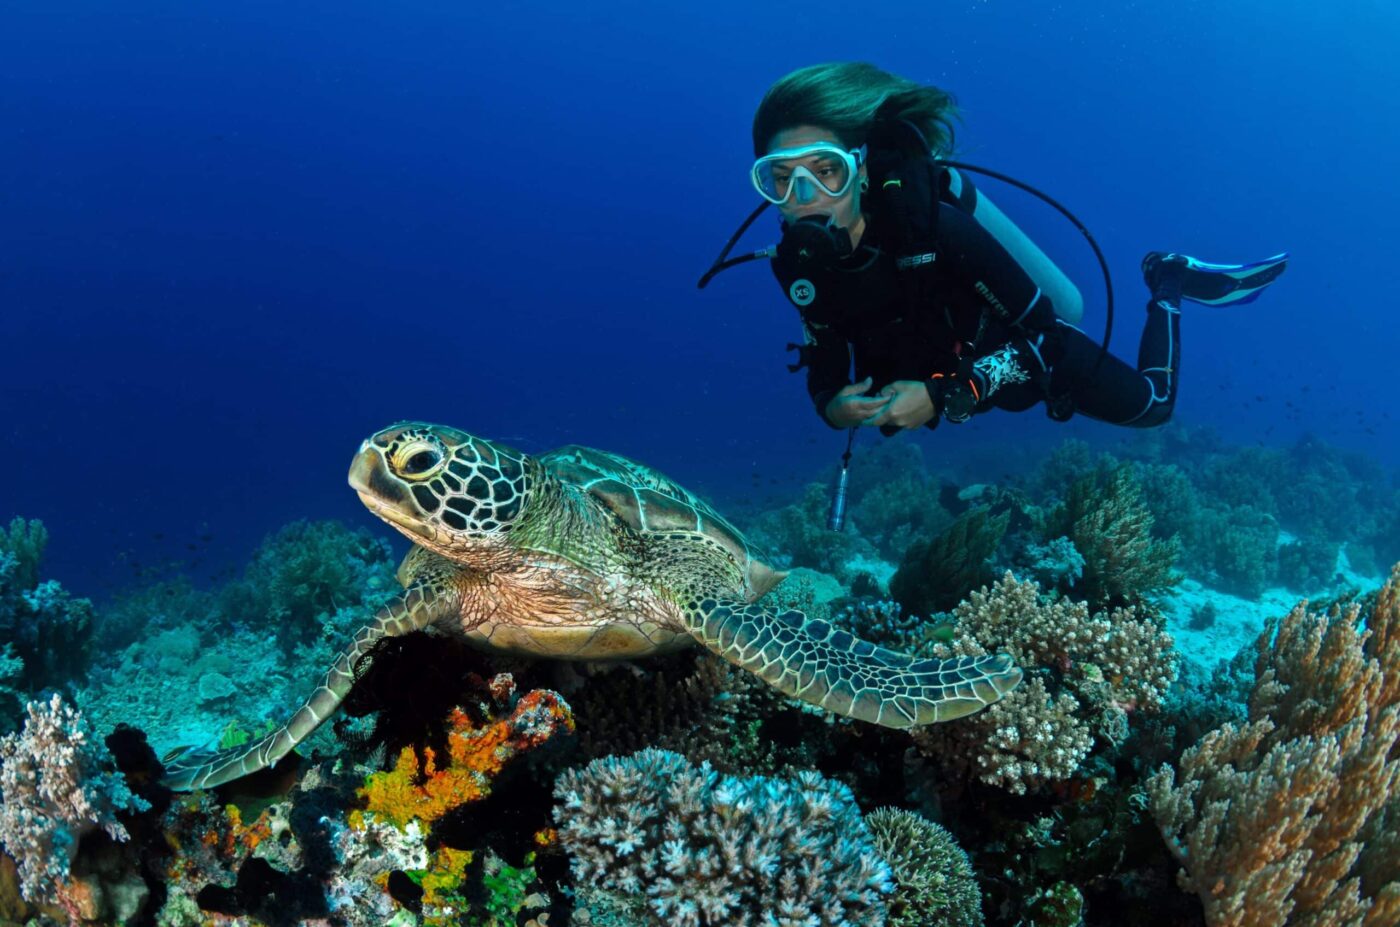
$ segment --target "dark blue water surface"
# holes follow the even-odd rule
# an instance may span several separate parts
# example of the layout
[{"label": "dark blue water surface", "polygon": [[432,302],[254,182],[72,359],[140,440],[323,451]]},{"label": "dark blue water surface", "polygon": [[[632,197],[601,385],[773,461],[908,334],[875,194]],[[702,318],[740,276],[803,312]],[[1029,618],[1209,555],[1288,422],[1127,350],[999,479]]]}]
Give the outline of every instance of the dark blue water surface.
[{"label": "dark blue water surface", "polygon": [[[1092,4],[1025,1],[782,4],[135,3],[11,2],[0,19],[0,516],[41,517],[54,533],[47,572],[87,595],[126,581],[131,563],[200,559],[196,572],[243,559],[262,534],[300,516],[372,522],[343,482],[350,457],[364,436],[400,418],[437,420],[536,450],[577,441],[632,454],[733,505],[815,475],[840,452],[839,438],[812,415],[800,379],[785,373],[783,344],[799,335],[794,314],[763,267],[731,271],[701,294],[694,282],[756,199],[747,181],[750,116],[765,87],[792,67],[855,58],[952,90],[965,110],[961,154],[1039,185],[1078,212],[1104,247],[1119,288],[1115,349],[1134,358],[1143,302],[1136,261],[1151,247],[1234,261],[1290,249],[1295,261],[1265,300],[1232,311],[1188,308],[1179,421],[1212,425],[1240,443],[1290,444],[1305,432],[1400,466],[1394,268],[1400,16],[1393,5],[1203,2]],[[1121,436],[1091,421],[1055,426],[1038,409],[919,436],[934,465],[989,458],[1009,442],[1036,450],[1070,435],[1104,443]],[[1101,331],[1103,297],[1094,259],[1075,229],[1040,203],[989,180],[982,185],[1072,274],[1087,297],[1089,332]],[[775,222],[761,219],[752,246],[772,240]]]}]

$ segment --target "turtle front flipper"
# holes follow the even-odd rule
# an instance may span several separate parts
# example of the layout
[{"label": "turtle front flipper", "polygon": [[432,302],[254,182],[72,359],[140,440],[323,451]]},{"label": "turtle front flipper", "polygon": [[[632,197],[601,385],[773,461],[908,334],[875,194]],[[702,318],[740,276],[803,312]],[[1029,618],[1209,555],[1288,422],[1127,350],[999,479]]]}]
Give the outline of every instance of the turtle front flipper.
[{"label": "turtle front flipper", "polygon": [[418,582],[379,610],[371,621],[361,628],[352,641],[341,653],[313,693],[281,728],[253,744],[217,751],[184,749],[164,758],[165,775],[161,783],[174,790],[209,788],[243,777],[275,763],[308,737],[334,712],[353,685],[355,662],[380,638],[405,635],[428,626],[441,617],[458,610],[461,595],[449,586],[434,582]]},{"label": "turtle front flipper", "polygon": [[848,717],[899,729],[956,719],[970,715],[1001,699],[1018,684],[1023,675],[1006,654],[948,659],[920,659],[869,643],[820,619],[809,619],[800,611],[777,612],[760,604],[712,598],[697,602],[685,612],[687,628],[697,641],[735,665],[748,670],[786,694]]}]

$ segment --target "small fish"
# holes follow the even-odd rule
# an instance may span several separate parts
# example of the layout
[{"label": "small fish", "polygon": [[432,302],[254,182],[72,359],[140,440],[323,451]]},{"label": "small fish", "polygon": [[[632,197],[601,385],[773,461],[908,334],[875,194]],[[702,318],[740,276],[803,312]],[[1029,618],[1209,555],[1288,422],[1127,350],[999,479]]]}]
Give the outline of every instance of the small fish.
[{"label": "small fish", "polygon": [[951,622],[944,621],[937,625],[928,632],[928,636],[934,640],[944,643],[949,643],[953,641],[955,634],[955,625]]}]

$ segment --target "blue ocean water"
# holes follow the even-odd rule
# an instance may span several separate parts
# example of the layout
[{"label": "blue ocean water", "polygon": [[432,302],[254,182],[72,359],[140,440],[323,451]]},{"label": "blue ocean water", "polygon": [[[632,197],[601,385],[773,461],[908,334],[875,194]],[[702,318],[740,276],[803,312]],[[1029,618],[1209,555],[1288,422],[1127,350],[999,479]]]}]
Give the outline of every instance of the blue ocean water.
[{"label": "blue ocean water", "polygon": [[[1118,287],[1114,349],[1133,358],[1142,314],[1137,259],[1154,247],[1237,261],[1288,249],[1295,257],[1287,275],[1262,302],[1232,311],[1188,310],[1178,420],[1215,426],[1233,442],[1287,445],[1306,433],[1400,466],[1392,373],[1400,350],[1388,280],[1400,186],[1392,167],[1400,126],[1400,68],[1393,53],[1400,15],[1391,4],[1205,3],[900,2],[863,10],[841,3],[776,4],[188,4],[9,3],[0,44],[0,515],[41,518],[53,532],[45,572],[87,596],[126,584],[146,566],[179,559],[195,576],[244,561],[260,537],[295,518],[337,517],[374,526],[343,480],[360,439],[399,418],[437,420],[536,450],[576,441],[630,454],[731,505],[803,482],[840,454],[840,437],[816,420],[782,346],[799,335],[795,317],[764,268],[734,269],[701,294],[693,284],[756,198],[747,183],[749,119],[764,88],[793,67],[857,58],[953,91],[963,108],[961,155],[1035,183],[1075,210],[1102,243]],[[1113,428],[1081,420],[1056,426],[1035,409],[915,437],[933,463],[991,461],[1010,444],[1034,454],[1071,434],[1097,443],[1119,439]],[[1094,259],[1075,230],[1039,202],[986,180],[985,189],[1065,267],[1087,297],[1086,329],[1100,332],[1103,302]],[[767,219],[748,238],[756,248],[775,237]]]}]

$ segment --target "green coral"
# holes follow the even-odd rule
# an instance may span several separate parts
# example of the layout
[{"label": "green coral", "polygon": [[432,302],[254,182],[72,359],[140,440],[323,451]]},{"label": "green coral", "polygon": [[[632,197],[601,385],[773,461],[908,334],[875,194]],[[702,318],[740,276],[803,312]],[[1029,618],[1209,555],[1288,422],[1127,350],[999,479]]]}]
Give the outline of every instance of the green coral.
[{"label": "green coral", "polygon": [[95,612],[89,599],[74,597],[55,580],[42,580],[40,566],[50,536],[41,521],[16,518],[0,531],[0,640],[9,644],[3,652],[6,682],[2,691],[7,706],[0,706],[0,728],[9,728],[19,720],[13,710],[27,695],[49,687],[61,687],[84,674],[89,664]]},{"label": "green coral", "polygon": [[927,470],[920,447],[910,442],[886,441],[861,450],[851,463],[850,523],[878,549],[882,557],[896,562],[915,538],[930,536],[946,527],[952,518],[939,502],[939,484]]},{"label": "green coral", "polygon": [[979,927],[983,922],[980,891],[968,856],[945,828],[912,812],[886,806],[872,812],[865,817],[877,850],[891,867],[896,885],[895,893],[889,904],[889,927]]},{"label": "green coral", "polygon": [[987,508],[978,508],[965,513],[943,532],[931,540],[916,543],[910,547],[890,584],[891,595],[908,613],[926,615],[946,611],[956,606],[968,593],[992,580],[988,564],[1006,531],[1010,518],[1010,512],[992,516]]},{"label": "green coral", "polygon": [[486,896],[484,907],[486,916],[478,921],[484,927],[516,923],[516,916],[523,908],[530,893],[530,887],[537,877],[533,864],[535,853],[527,853],[522,867],[513,867],[493,852],[488,852],[482,869],[482,886]]},{"label": "green coral", "polygon": [[1144,502],[1131,464],[1104,464],[1073,482],[1062,503],[1045,516],[1041,532],[1046,541],[1062,536],[1068,536],[1085,561],[1083,574],[1074,590],[1095,606],[1142,604],[1156,594],[1168,593],[1181,579],[1172,569],[1180,546],[1175,539],[1163,540],[1153,537],[1154,518]]},{"label": "green coral", "polygon": [[808,484],[798,502],[760,515],[747,533],[751,541],[770,552],[778,562],[797,567],[806,567],[844,579],[849,571],[849,563],[859,558],[878,559],[878,550],[849,526],[843,531],[832,531],[827,526],[829,491],[823,484]]},{"label": "green coral", "polygon": [[363,529],[351,529],[335,521],[303,521],[290,523],[262,542],[242,578],[226,587],[221,594],[221,608],[229,618],[271,627],[284,647],[311,642],[320,634],[322,624],[342,609],[375,604],[395,591],[393,552],[387,541]]},{"label": "green coral", "polygon": [[1084,922],[1084,898],[1082,892],[1073,884],[1066,882],[1058,882],[1046,889],[1033,899],[1029,905],[1030,927],[1080,927]]}]

